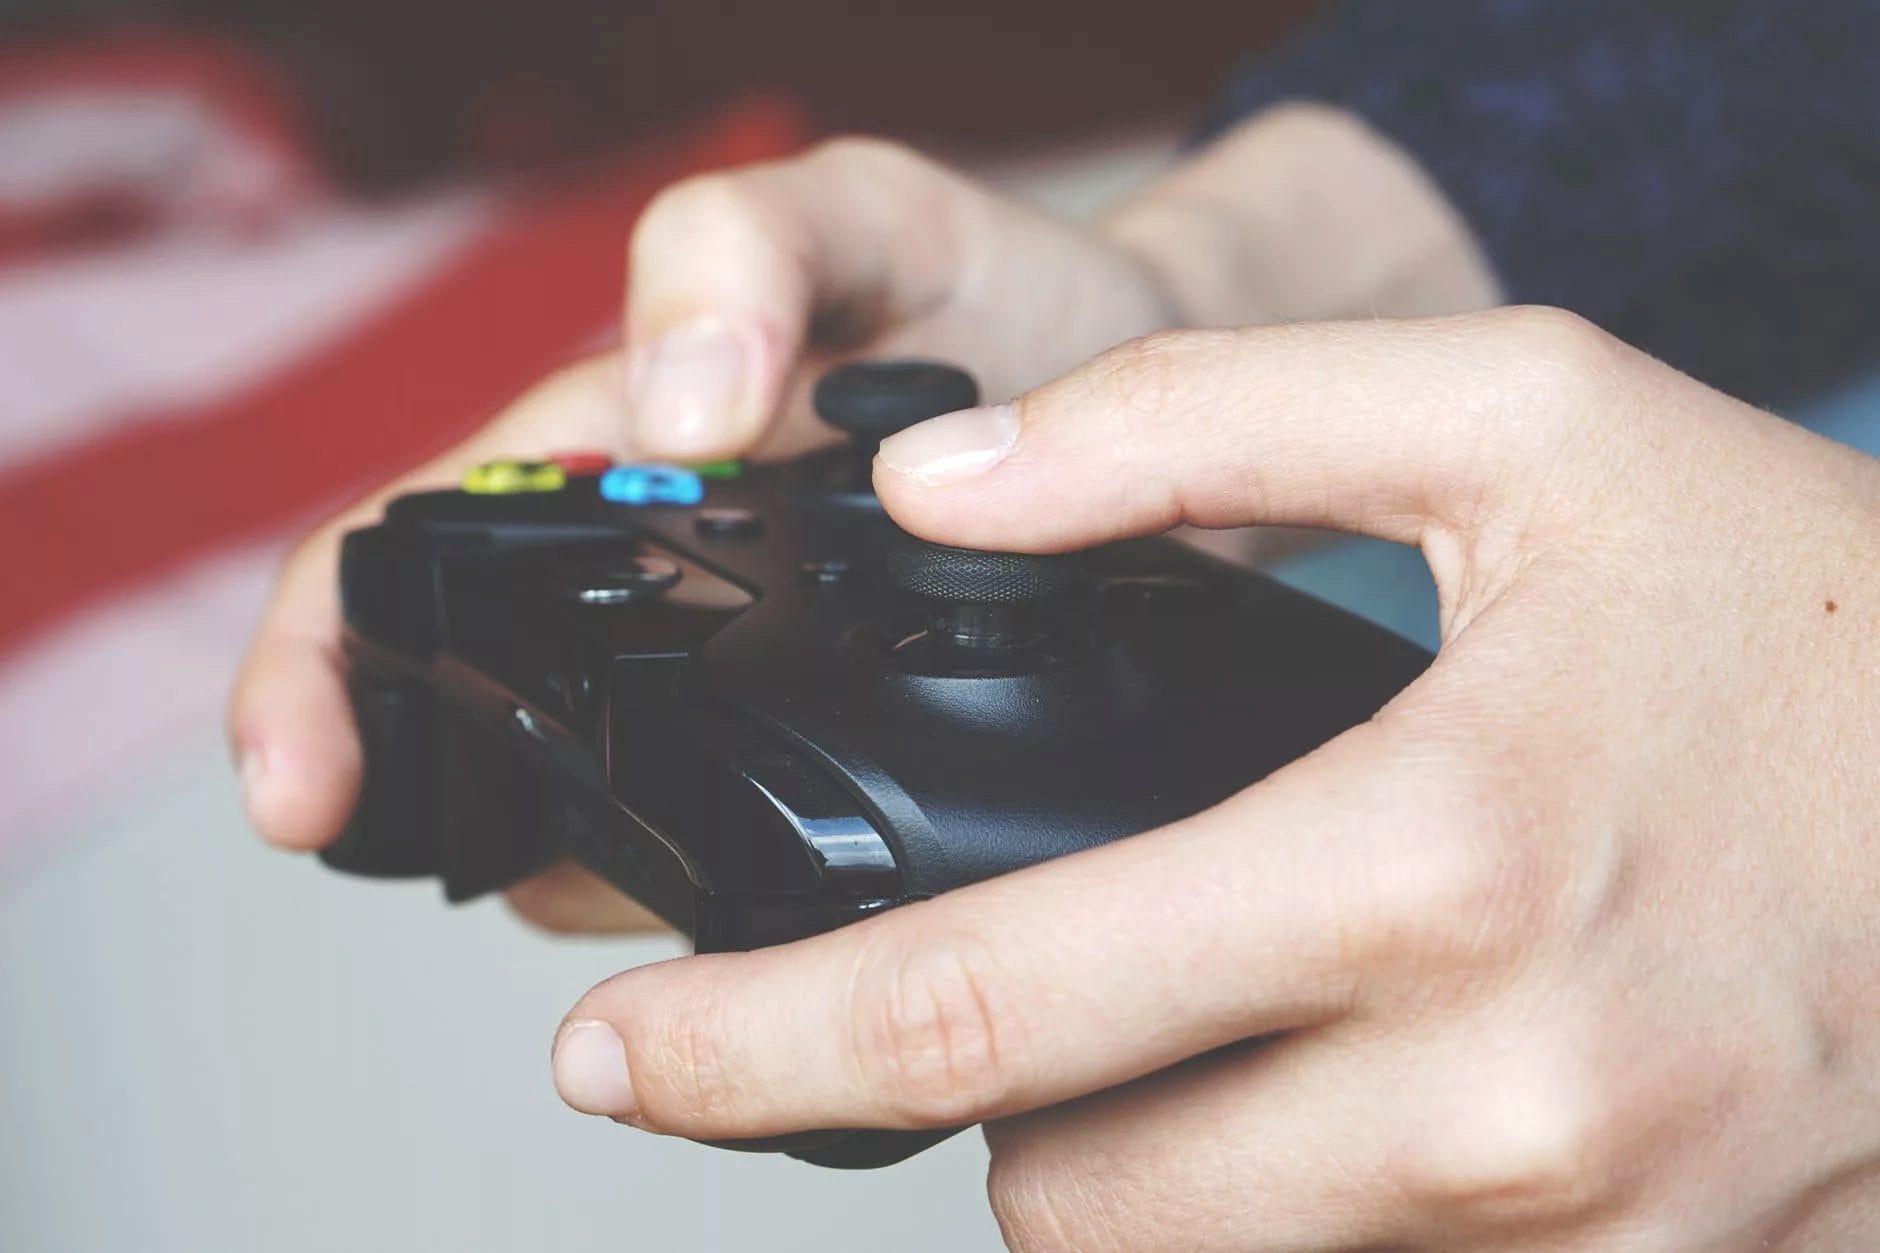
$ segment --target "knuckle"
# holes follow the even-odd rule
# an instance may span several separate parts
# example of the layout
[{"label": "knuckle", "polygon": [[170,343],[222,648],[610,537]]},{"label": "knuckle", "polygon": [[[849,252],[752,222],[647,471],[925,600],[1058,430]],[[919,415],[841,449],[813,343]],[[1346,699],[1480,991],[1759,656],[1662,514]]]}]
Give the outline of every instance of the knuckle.
[{"label": "knuckle", "polygon": [[1473,363],[1467,382],[1432,431],[1433,447],[1446,450],[1444,463],[1451,490],[1445,520],[1457,530],[1474,535],[1476,551],[1511,558],[1535,542],[1534,524],[1572,513],[1603,458],[1602,450],[1625,434],[1640,406],[1633,396],[1639,355],[1580,315],[1547,306],[1518,306],[1495,310],[1468,320],[1463,343],[1453,346]]},{"label": "knuckle", "polygon": [[1136,415],[1149,419],[1183,411],[1192,405],[1196,363],[1235,339],[1234,332],[1214,330],[1178,330],[1162,329],[1131,339],[1099,356],[1095,367],[1099,378],[1113,387]]},{"label": "knuckle", "polygon": [[1621,342],[1586,318],[1574,312],[1550,306],[1529,305],[1504,308],[1490,315],[1502,340],[1516,351],[1517,359],[1550,368],[1572,378],[1589,379],[1611,369],[1626,351]]},{"label": "knuckle", "polygon": [[941,302],[961,300],[973,286],[974,257],[987,229],[992,201],[986,192],[948,167],[900,143],[872,136],[852,135],[826,140],[802,158],[803,168],[825,195],[840,198],[855,208],[854,229],[858,236],[874,235],[888,308],[937,307]]},{"label": "knuckle", "polygon": [[869,1093],[897,1123],[915,1126],[943,1126],[973,1121],[999,1109],[1018,1081],[1024,1036],[1011,1000],[1003,991],[996,961],[985,944],[971,938],[926,936],[909,945],[882,945],[866,953],[853,988],[853,1018],[857,1065]]},{"label": "knuckle", "polygon": [[1624,409],[1625,381],[1638,354],[1604,330],[1578,314],[1548,306],[1517,306],[1489,314],[1506,372],[1507,393],[1494,408],[1493,418],[1501,430],[1517,440],[1517,452],[1526,453],[1530,461],[1552,458],[1571,437],[1588,431],[1603,414]]},{"label": "knuckle", "polygon": [[1365,869],[1364,908],[1350,915],[1363,932],[1353,940],[1376,969],[1394,971],[1409,963],[1420,967],[1506,963],[1524,948],[1534,921],[1537,870],[1526,853],[1530,843],[1517,837],[1519,805],[1504,787],[1479,772],[1450,771],[1448,780],[1422,784],[1399,811],[1414,814],[1381,844]]},{"label": "knuckle", "polygon": [[[1165,497],[1156,506],[1173,524],[1184,513],[1188,491],[1183,475],[1167,466],[1167,450],[1204,441],[1217,442],[1222,428],[1239,420],[1238,406],[1219,403],[1217,372],[1209,368],[1211,359],[1241,342],[1237,332],[1218,330],[1159,330],[1123,343],[1098,356],[1063,394],[1062,412],[1082,416],[1093,411],[1107,414],[1105,437],[1115,461],[1136,471],[1136,491]],[[1240,495],[1254,500],[1265,494],[1258,473],[1248,467]]]},{"label": "knuckle", "polygon": [[1191,429],[1196,422],[1232,423],[1239,418],[1234,406],[1221,405],[1212,390],[1216,372],[1207,367],[1221,354],[1235,351],[1243,341],[1238,331],[1211,330],[1158,330],[1129,341],[1101,355],[1093,364],[1091,381],[1111,403],[1119,406],[1126,426],[1123,436],[1145,441],[1184,431],[1190,439],[1198,433]]},{"label": "knuckle", "polygon": [[1555,308],[1523,307],[1499,312],[1504,358],[1510,365],[1493,415],[1494,449],[1500,462],[1497,500],[1505,512],[1501,534],[1481,537],[1483,552],[1499,550],[1507,559],[1549,537],[1573,536],[1585,518],[1601,514],[1600,502],[1615,503],[1613,492],[1622,488],[1669,443],[1686,450],[1689,442],[1676,431],[1681,420],[1676,407],[1656,403],[1663,377],[1652,360],[1581,316]]},{"label": "knuckle", "polygon": [[632,231],[630,250],[635,259],[723,234],[762,226],[766,215],[762,200],[747,178],[736,171],[719,171],[689,177],[665,187],[650,200]]},{"label": "knuckle", "polygon": [[1407,1197],[1446,1218],[1489,1229],[1526,1229],[1586,1219],[1613,1203],[1620,1178],[1614,1153],[1616,1119],[1611,1107],[1583,1084],[1529,1075],[1472,1083],[1470,1099],[1461,1108],[1449,1107],[1395,1181]]},{"label": "knuckle", "polygon": [[826,139],[812,147],[802,159],[808,164],[829,165],[890,178],[916,177],[937,170],[937,166],[927,158],[905,145],[875,136],[852,134]]}]

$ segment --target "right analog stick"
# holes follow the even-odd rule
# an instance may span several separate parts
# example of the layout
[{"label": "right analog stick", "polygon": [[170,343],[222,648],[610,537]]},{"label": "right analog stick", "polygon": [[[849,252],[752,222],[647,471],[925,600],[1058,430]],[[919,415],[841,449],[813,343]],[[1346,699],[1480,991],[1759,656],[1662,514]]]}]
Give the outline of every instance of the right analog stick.
[{"label": "right analog stick", "polygon": [[975,650],[1010,650],[1036,643],[1043,629],[1043,605],[1085,581],[1080,562],[1073,556],[1026,554],[965,549],[935,543],[904,535],[888,550],[888,574],[899,588],[926,602],[929,635],[951,646]]},{"label": "right analog stick", "polygon": [[957,548],[907,536],[893,546],[888,555],[888,567],[892,580],[904,590],[929,599],[991,605],[1022,605],[1040,601],[1077,583],[1078,574],[1074,558]]}]

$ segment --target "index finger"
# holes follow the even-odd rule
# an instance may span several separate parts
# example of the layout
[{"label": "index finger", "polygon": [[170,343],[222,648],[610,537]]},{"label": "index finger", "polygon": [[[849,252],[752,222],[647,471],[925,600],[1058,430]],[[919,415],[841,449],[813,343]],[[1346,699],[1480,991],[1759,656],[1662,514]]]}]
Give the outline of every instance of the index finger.
[{"label": "index finger", "polygon": [[592,447],[621,452],[622,409],[616,357],[592,358],[549,379],[464,443],[404,475],[337,515],[304,540],[284,565],[234,687],[229,708],[229,737],[242,774],[244,799],[252,823],[267,840],[286,848],[313,849],[332,841],[351,812],[360,780],[361,756],[343,679],[337,575],[338,544],[347,530],[375,519],[387,500],[401,493],[452,484],[468,464],[492,457],[564,447]]},{"label": "index finger", "polygon": [[819,336],[851,347],[943,303],[960,270],[956,224],[975,202],[960,178],[896,145],[876,140],[844,139],[827,142],[801,156],[696,177],[668,188],[650,204],[633,231],[625,321],[636,438],[657,455],[694,458],[734,455],[761,437],[785,404],[793,372]]},{"label": "index finger", "polygon": [[1450,838],[1433,776],[1377,723],[1358,728],[1213,810],[1165,829],[1053,861],[796,944],[744,954],[699,956],[629,971],[594,988],[571,1012],[556,1040],[555,1075],[560,1094],[575,1108],[698,1139],[746,1138],[828,1127],[914,1128],[951,1126],[1030,1109],[1117,1084],[1236,1040],[1337,1019],[1366,1002],[1376,981],[1418,953],[1425,937],[1448,944],[1449,922],[1473,908],[1483,869],[1467,842]]}]

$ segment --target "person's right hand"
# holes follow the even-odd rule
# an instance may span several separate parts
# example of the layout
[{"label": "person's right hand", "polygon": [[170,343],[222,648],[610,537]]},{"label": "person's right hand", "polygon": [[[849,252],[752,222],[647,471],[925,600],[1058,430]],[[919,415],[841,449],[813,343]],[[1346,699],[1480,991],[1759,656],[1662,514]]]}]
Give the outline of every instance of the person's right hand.
[{"label": "person's right hand", "polygon": [[[828,363],[850,356],[919,355],[956,361],[976,373],[991,400],[1015,394],[1122,340],[1174,322],[1149,262],[1096,227],[1079,226],[1001,198],[904,149],[878,141],[843,139],[794,158],[677,183],[652,203],[633,232],[624,353],[579,364],[533,390],[465,443],[370,495],[314,532],[288,557],[235,687],[229,724],[250,820],[267,840],[286,849],[313,850],[333,840],[353,807],[362,758],[342,682],[336,560],[340,535],[373,519],[390,495],[454,482],[469,464],[492,457],[592,446],[623,455],[690,460],[794,451],[827,437],[808,412],[808,385]],[[512,892],[511,900],[528,918],[554,929],[601,929],[645,923],[647,916],[597,880],[565,866]]]}]

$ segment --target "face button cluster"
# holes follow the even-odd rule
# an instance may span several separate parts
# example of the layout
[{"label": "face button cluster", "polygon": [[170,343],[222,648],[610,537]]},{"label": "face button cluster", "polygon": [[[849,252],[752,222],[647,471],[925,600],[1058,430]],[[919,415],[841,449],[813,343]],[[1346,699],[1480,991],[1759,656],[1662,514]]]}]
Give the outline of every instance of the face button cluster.
[{"label": "face button cluster", "polygon": [[[706,480],[729,481],[742,475],[744,462],[730,459],[703,462],[690,466],[656,463],[616,464],[609,454],[591,449],[554,452],[541,459],[500,459],[482,462],[466,472],[461,482],[462,491],[477,495],[505,495],[558,492],[567,488],[571,476],[596,477],[598,494],[609,502],[634,506],[654,505],[695,506],[704,501]],[[713,534],[735,535],[755,532],[754,519],[742,521],[723,517],[701,524]]]}]

